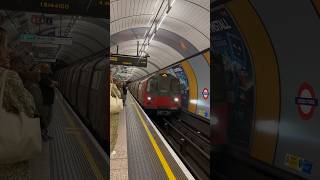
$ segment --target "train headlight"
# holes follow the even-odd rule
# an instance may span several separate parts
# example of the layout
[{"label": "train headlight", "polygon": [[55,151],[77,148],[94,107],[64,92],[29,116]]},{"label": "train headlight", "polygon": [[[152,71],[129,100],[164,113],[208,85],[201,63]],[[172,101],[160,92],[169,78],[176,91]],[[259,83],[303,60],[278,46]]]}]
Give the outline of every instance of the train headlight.
[{"label": "train headlight", "polygon": [[174,102],[179,102],[179,98],[175,97],[174,100]]},{"label": "train headlight", "polygon": [[147,100],[151,101],[151,97],[147,97]]}]

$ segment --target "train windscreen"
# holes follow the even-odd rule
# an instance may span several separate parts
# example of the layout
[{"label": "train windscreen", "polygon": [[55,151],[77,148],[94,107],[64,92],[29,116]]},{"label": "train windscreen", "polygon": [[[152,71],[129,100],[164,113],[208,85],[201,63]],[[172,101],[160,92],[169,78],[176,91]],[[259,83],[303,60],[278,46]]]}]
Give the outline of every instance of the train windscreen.
[{"label": "train windscreen", "polygon": [[171,92],[174,93],[180,93],[180,83],[178,79],[172,79],[171,82],[170,89],[171,87]]},{"label": "train windscreen", "polygon": [[164,93],[179,93],[180,91],[180,85],[179,80],[170,76],[164,75],[163,75],[159,77],[159,84],[158,88],[159,92],[163,94]]},{"label": "train windscreen", "polygon": [[157,83],[156,79],[150,79],[148,82],[147,88],[147,92],[149,93],[153,93],[156,92],[157,84]]},{"label": "train windscreen", "polygon": [[162,95],[166,95],[170,93],[174,93],[175,94],[180,93],[180,84],[179,80],[166,75],[167,76],[159,76],[159,78],[152,78],[148,80],[147,87],[147,92],[152,94],[155,93],[159,93]]},{"label": "train windscreen", "polygon": [[160,76],[159,79],[158,89],[160,93],[166,93],[170,92],[170,82],[171,82],[169,78],[166,76]]}]

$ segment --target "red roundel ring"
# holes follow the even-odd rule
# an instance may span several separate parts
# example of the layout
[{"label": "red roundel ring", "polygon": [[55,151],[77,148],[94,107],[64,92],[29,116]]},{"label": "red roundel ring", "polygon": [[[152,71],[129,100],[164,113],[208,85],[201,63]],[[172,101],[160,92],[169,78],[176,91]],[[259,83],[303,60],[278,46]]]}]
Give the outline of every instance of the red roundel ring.
[{"label": "red roundel ring", "polygon": [[204,99],[208,99],[209,95],[209,90],[206,88],[204,88],[202,92],[203,97]]},{"label": "red roundel ring", "polygon": [[[299,88],[298,95],[295,100],[298,108],[298,111],[300,115],[303,120],[307,120],[311,119],[315,111],[315,107],[316,107],[318,102],[317,101],[315,92],[312,86],[305,82],[301,84],[301,85]],[[303,109],[303,106],[307,106],[308,108],[308,110],[307,111]],[[306,93],[312,97],[303,97]]]}]

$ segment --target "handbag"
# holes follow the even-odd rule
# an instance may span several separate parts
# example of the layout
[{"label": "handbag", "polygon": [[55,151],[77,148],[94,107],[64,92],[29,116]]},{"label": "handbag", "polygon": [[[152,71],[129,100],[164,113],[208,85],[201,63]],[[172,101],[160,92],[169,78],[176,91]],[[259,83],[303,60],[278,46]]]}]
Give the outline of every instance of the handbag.
[{"label": "handbag", "polygon": [[27,116],[24,112],[19,112],[19,114],[8,112],[3,108],[3,100],[7,71],[5,71],[1,81],[2,84],[0,92],[0,164],[8,164],[20,162],[25,160],[29,160],[35,157],[41,153],[42,145],[40,123],[40,118],[31,118]]},{"label": "handbag", "polygon": [[122,98],[121,100],[118,96],[118,92],[116,92],[120,90],[114,88],[116,87],[112,86],[111,86],[110,91],[110,114],[114,114],[118,113],[123,110],[123,103]]}]

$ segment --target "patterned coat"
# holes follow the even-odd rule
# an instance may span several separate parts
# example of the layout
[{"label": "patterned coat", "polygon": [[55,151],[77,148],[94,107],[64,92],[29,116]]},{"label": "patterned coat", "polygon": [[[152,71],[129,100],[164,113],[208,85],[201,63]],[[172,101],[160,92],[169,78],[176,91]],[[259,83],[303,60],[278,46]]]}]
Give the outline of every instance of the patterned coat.
[{"label": "patterned coat", "polygon": [[[8,112],[16,113],[23,112],[29,117],[33,117],[35,113],[35,104],[32,96],[27,89],[25,89],[21,79],[17,73],[8,69],[5,85],[2,108]],[[28,162],[25,161],[17,163],[8,165],[0,165],[0,180],[30,180],[30,171]],[[0,67],[0,81],[3,74],[6,69]],[[3,89],[1,82],[0,84],[0,89]]]}]

